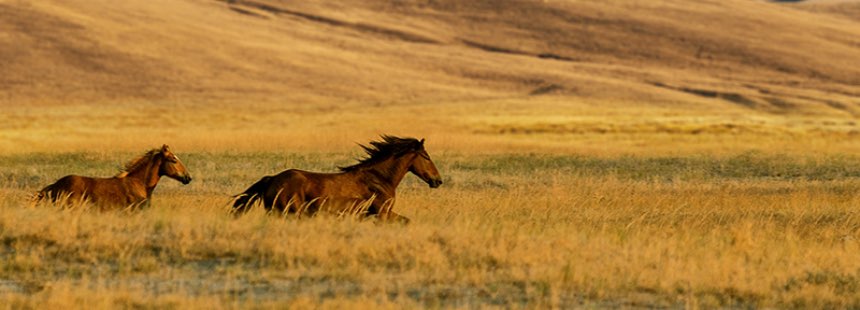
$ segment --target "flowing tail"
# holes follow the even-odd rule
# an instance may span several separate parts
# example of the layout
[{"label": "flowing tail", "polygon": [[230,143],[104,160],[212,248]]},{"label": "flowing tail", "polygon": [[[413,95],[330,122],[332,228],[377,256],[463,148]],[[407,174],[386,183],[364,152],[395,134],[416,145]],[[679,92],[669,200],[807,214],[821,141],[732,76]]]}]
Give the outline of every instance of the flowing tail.
[{"label": "flowing tail", "polygon": [[34,205],[42,201],[42,200],[47,199],[51,202],[55,202],[57,200],[57,196],[56,183],[47,186],[38,192],[33,195],[32,200],[32,204]]},{"label": "flowing tail", "polygon": [[32,195],[30,199],[30,203],[29,205],[30,207],[34,207],[38,205],[43,199],[47,198],[47,194],[46,189],[44,189]]},{"label": "flowing tail", "polygon": [[50,203],[55,203],[63,197],[69,198],[71,194],[67,193],[65,196],[63,191],[59,189],[57,183],[54,183],[47,186],[38,192],[31,196],[30,202],[30,206],[33,207],[37,206],[40,202],[46,201]]},{"label": "flowing tail", "polygon": [[265,176],[251,186],[241,194],[234,196],[235,200],[233,207],[233,212],[236,214],[242,214],[246,212],[253,206],[256,201],[261,199],[271,180],[272,176]]}]

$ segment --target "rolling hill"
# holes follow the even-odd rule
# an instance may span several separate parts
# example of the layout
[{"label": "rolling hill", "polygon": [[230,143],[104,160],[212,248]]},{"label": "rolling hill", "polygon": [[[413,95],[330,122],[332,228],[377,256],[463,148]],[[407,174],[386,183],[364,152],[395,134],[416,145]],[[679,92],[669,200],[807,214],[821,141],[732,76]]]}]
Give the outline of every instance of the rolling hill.
[{"label": "rolling hill", "polygon": [[779,3],[745,0],[695,1],[496,1],[414,0],[398,1],[158,0],[106,1],[102,0],[38,1],[0,0],[0,81],[0,105],[138,102],[221,102],[239,104],[250,102],[400,104],[449,100],[471,100],[548,95],[680,104],[722,104],[773,112],[857,113],[860,95],[860,21],[839,13],[857,3]]},{"label": "rolling hill", "polygon": [[809,0],[805,1],[801,1],[797,3],[796,7],[819,13],[827,13],[839,17],[850,19],[856,21],[860,20],[860,1],[854,0]]}]

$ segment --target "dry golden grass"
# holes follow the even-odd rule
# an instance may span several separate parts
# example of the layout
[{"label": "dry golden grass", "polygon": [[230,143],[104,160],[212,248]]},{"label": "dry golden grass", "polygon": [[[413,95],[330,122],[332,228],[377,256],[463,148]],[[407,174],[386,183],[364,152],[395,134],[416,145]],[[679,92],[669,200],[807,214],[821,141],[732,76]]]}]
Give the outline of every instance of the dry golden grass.
[{"label": "dry golden grass", "polygon": [[302,107],[258,106],[249,108],[224,105],[162,104],[99,106],[59,106],[48,109],[31,107],[9,107],[0,118],[0,151],[6,154],[63,151],[114,152],[134,152],[166,143],[185,151],[239,151],[258,150],[292,152],[302,151],[347,152],[354,150],[355,143],[365,142],[383,133],[421,137],[433,141],[434,150],[464,152],[480,154],[528,152],[578,154],[601,156],[632,154],[657,155],[688,154],[735,154],[754,150],[805,155],[812,149],[821,154],[851,154],[860,151],[857,135],[860,129],[854,117],[835,115],[814,116],[784,115],[740,109],[715,107],[685,108],[641,106],[625,101],[582,100],[563,97],[539,97],[484,101],[471,101],[378,107],[348,106],[321,111],[315,106]]},{"label": "dry golden grass", "polygon": [[[0,305],[9,308],[297,308],[486,308],[667,307],[860,308],[860,216],[857,212],[860,168],[857,116],[860,22],[851,16],[857,1],[815,1],[797,4],[747,0],[692,1],[346,1],[216,0],[40,1],[0,0],[0,60],[0,89]],[[435,191],[409,176],[400,189],[396,209],[414,220],[408,227],[326,217],[298,220],[268,216],[258,211],[237,219],[226,212],[230,197],[264,175],[290,168],[330,171],[360,155],[356,146],[384,133],[424,138],[446,182]],[[152,209],[129,213],[28,207],[31,193],[65,174],[108,176],[140,151],[169,143],[196,177],[189,187],[165,179],[156,191]]]},{"label": "dry golden grass", "polygon": [[[706,156],[666,157],[607,157],[544,155],[472,155],[441,152],[434,154],[446,178],[446,186],[433,191],[412,177],[401,188],[397,209],[414,220],[409,227],[324,217],[303,220],[281,219],[257,211],[236,220],[227,213],[228,193],[238,192],[258,175],[287,166],[325,170],[330,164],[343,162],[346,154],[190,153],[183,156],[199,177],[188,187],[164,180],[150,209],[130,214],[24,207],[27,195],[38,185],[59,174],[51,168],[60,165],[97,175],[115,155],[19,155],[2,157],[4,170],[10,171],[0,194],[0,239],[4,243],[1,298],[9,307],[64,307],[87,308],[142,307],[198,308],[267,307],[467,307],[676,306],[699,307],[851,307],[860,304],[860,216],[857,212],[857,157],[823,156],[809,157],[750,154],[721,158]],[[52,170],[44,176],[32,171],[35,165]]]},{"label": "dry golden grass", "polygon": [[[564,307],[672,306],[703,307],[857,307],[860,282],[860,223],[856,209],[860,161],[854,119],[840,116],[807,116],[648,107],[632,110],[629,103],[545,98],[372,108],[347,106],[324,114],[311,108],[288,110],[272,107],[253,110],[176,105],[167,114],[160,106],[58,107],[54,111],[20,107],[5,119],[7,141],[0,160],[1,303],[13,308],[113,308],[118,307],[219,308],[261,307],[266,308]],[[406,227],[323,217],[306,220],[283,219],[255,212],[236,220],[226,213],[230,197],[262,176],[288,168],[330,171],[360,155],[353,142],[365,142],[380,132],[428,137],[427,147],[445,177],[445,186],[434,191],[410,176],[402,186],[396,209],[414,220]],[[129,214],[27,207],[30,194],[66,173],[106,176],[140,151],[162,143],[170,143],[196,177],[189,187],[163,179],[151,209]]]}]

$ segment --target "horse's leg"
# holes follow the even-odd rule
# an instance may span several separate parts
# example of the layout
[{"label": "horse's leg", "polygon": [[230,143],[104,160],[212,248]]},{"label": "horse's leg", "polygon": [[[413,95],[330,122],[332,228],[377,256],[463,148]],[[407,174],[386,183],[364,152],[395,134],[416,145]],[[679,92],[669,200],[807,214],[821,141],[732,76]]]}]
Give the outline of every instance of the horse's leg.
[{"label": "horse's leg", "polygon": [[374,201],[371,206],[368,210],[369,212],[367,215],[368,217],[376,215],[378,221],[385,222],[391,222],[404,224],[408,224],[410,221],[410,219],[397,213],[392,211],[394,204],[393,198],[382,202]]},{"label": "horse's leg", "polygon": [[308,213],[308,209],[313,207],[311,205],[317,203],[316,199],[308,200],[304,194],[300,193],[297,193],[293,195],[288,203],[286,212],[289,214],[293,214],[297,217],[300,218],[305,215],[311,215]]},{"label": "horse's leg", "polygon": [[393,223],[397,223],[404,224],[404,225],[409,224],[411,220],[407,217],[401,215],[395,212],[391,211],[390,210],[387,214],[387,219],[386,217],[385,221]]},{"label": "horse's leg", "polygon": [[132,203],[133,208],[131,209],[135,210],[139,210],[148,209],[151,205],[151,197],[148,197],[142,201]]},{"label": "horse's leg", "polygon": [[80,193],[76,191],[71,191],[73,192],[63,193],[66,195],[60,199],[65,199],[64,203],[65,207],[72,208],[82,208],[87,206],[88,198],[84,193]]},{"label": "horse's leg", "polygon": [[279,192],[273,203],[275,204],[270,209],[270,210],[279,212],[281,215],[290,214],[294,214],[303,210],[299,210],[305,206],[305,199],[299,194],[284,194],[283,192]]},{"label": "horse's leg", "polygon": [[266,205],[266,209],[271,212],[276,212],[283,214],[285,209],[288,207],[289,202],[289,198],[284,194],[283,190],[279,190],[276,194],[274,198],[272,199],[271,203]]},{"label": "horse's leg", "polygon": [[384,222],[391,223],[397,223],[407,225],[412,221],[409,218],[392,211],[390,211],[384,214],[366,214],[365,219],[370,219],[374,217],[378,224]]},{"label": "horse's leg", "polygon": [[316,198],[304,204],[303,204],[297,212],[298,212],[300,216],[303,215],[312,216],[316,214],[327,201],[327,199],[321,198]]}]

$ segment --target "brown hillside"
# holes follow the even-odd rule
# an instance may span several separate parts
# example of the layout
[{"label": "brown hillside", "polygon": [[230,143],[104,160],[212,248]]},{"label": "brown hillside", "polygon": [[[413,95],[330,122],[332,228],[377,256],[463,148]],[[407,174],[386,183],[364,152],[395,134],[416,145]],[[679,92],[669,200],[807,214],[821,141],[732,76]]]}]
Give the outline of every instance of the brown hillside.
[{"label": "brown hillside", "polygon": [[818,13],[825,13],[840,17],[851,19],[855,21],[860,21],[860,1],[856,0],[807,0],[807,1],[796,2],[796,7]]},{"label": "brown hillside", "polygon": [[375,103],[379,104],[499,98],[547,94],[656,102],[728,104],[768,111],[842,111],[854,114],[860,101],[860,21],[791,4],[744,0],[619,2],[591,1],[359,1],[199,0],[111,1],[95,0],[31,1],[0,0],[0,91],[0,104],[108,103],[113,102],[192,102]]}]

